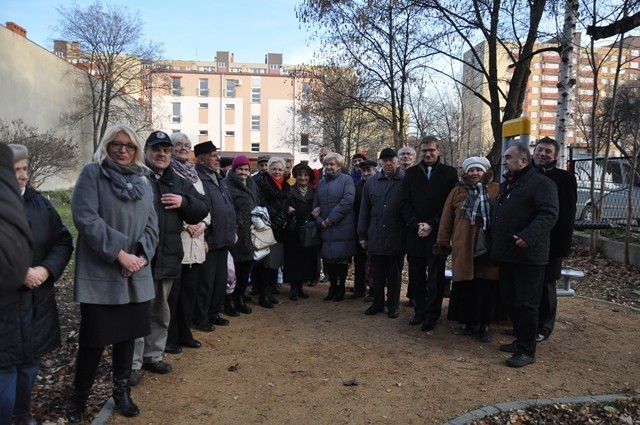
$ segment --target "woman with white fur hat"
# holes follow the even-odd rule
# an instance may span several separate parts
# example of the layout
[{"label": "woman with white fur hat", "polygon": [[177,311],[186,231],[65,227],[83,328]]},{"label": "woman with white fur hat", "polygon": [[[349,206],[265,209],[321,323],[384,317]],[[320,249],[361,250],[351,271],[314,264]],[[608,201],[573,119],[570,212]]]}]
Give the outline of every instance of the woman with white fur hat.
[{"label": "woman with white fur hat", "polygon": [[479,324],[479,339],[487,343],[490,339],[489,325],[496,309],[499,298],[497,282],[499,276],[497,267],[489,257],[490,211],[499,190],[499,184],[492,181],[493,175],[489,162],[485,157],[473,156],[464,160],[462,165],[463,173],[460,181],[449,194],[442,213],[437,240],[434,249],[435,253],[445,254],[452,253],[452,286],[447,319],[463,323],[463,334],[471,336],[474,332],[474,326]]}]

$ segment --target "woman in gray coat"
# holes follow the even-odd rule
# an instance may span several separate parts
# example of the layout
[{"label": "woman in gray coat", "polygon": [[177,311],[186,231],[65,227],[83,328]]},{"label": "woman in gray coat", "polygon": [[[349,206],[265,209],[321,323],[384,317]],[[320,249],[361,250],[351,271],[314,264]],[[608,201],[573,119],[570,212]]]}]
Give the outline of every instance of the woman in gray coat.
[{"label": "woman in gray coat", "polygon": [[153,204],[153,192],[144,163],[143,148],[138,136],[126,125],[116,125],[107,129],[94,157],[94,162],[84,167],[76,183],[71,204],[73,220],[78,232],[74,295],[76,301],[80,302],[81,319],[72,408],[68,415],[69,422],[75,423],[83,420],[86,402],[105,346],[112,344],[113,397],[117,408],[123,416],[131,417],[139,414],[139,408],[131,401],[129,384],[135,339],[150,334],[149,301],[154,298],[154,287],[149,263],[154,255],[158,238],[157,216]]},{"label": "woman in gray coat", "polygon": [[314,200],[314,208],[312,212],[322,230],[321,234],[322,240],[321,255],[330,283],[329,293],[323,300],[343,301],[345,292],[345,285],[350,257],[355,254],[356,245],[355,217],[353,208],[355,189],[352,178],[340,170],[345,160],[340,154],[330,153],[324,157],[324,176],[318,184]]}]

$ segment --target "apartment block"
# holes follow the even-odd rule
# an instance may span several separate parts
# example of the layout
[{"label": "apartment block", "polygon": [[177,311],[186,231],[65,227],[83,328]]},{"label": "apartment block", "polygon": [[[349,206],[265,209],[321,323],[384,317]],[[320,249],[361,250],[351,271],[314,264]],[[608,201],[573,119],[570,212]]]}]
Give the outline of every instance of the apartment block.
[{"label": "apartment block", "polygon": [[294,156],[295,160],[308,160],[309,135],[301,131],[300,119],[295,112],[301,99],[309,85],[309,77],[300,72],[298,68],[282,65],[282,54],[267,54],[263,63],[236,63],[232,52],[218,51],[214,61],[169,61],[154,65],[152,90],[150,94],[154,127],[170,133],[182,132],[188,135],[194,144],[210,140],[224,152],[243,152],[256,156],[263,153],[287,153]]},{"label": "apartment block", "polygon": [[[546,136],[554,137],[558,102],[558,87],[561,61],[558,53],[551,51],[545,51],[533,57],[523,108],[523,115],[531,120],[531,139],[535,140]],[[567,140],[569,146],[586,149],[587,145],[583,124],[588,122],[595,91],[593,66],[590,62],[590,53],[588,47],[583,46],[575,49],[572,57],[573,71],[576,81],[574,96],[574,101],[572,105],[573,117],[569,125]],[[476,151],[486,153],[493,140],[490,124],[490,108],[467,91],[465,95],[465,105],[470,114],[477,116],[482,124],[475,127],[471,139],[477,143]],[[612,89],[618,62],[618,50],[616,45],[597,47],[595,63],[599,65],[597,89],[601,98],[608,96]],[[638,80],[640,73],[640,37],[628,37],[623,42],[623,51],[620,68],[620,82]],[[478,88],[488,98],[487,84],[482,75],[466,65],[463,71],[463,79],[468,86]],[[512,61],[506,51],[498,57],[498,69],[504,73],[499,79],[502,89],[507,92],[510,79],[512,75],[509,68]],[[484,65],[488,63],[487,45],[485,41],[474,48]],[[559,44],[550,42],[537,44],[533,50],[555,47]],[[471,51],[466,51],[465,60],[470,63],[479,63],[474,59]],[[580,46],[580,32],[574,35],[574,45]],[[517,56],[515,46],[512,54]],[[502,108],[503,104],[491,106]]]}]

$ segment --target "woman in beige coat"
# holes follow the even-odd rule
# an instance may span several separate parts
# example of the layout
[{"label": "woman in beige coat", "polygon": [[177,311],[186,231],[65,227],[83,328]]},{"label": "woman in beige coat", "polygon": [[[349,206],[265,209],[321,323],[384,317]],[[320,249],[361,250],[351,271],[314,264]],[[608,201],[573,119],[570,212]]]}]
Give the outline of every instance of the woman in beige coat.
[{"label": "woman in beige coat", "polygon": [[450,193],[443,208],[436,245],[434,247],[434,253],[444,255],[452,253],[452,286],[447,319],[463,323],[463,334],[470,335],[474,333],[474,326],[479,325],[480,340],[487,343],[490,339],[489,325],[499,299],[497,290],[498,268],[488,256],[490,220],[490,211],[499,190],[499,184],[492,181],[492,174],[489,161],[482,157],[469,157],[463,163],[463,174],[461,180]]}]

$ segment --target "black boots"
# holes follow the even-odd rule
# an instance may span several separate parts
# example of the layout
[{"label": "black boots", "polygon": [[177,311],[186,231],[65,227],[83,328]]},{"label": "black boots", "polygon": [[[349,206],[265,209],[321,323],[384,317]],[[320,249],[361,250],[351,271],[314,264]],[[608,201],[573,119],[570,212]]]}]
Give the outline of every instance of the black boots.
[{"label": "black boots", "polygon": [[482,342],[490,342],[491,338],[491,337],[488,324],[481,324],[479,330],[479,340]]},{"label": "black boots", "polygon": [[133,353],[134,341],[128,341],[113,345],[112,358],[113,390],[113,397],[116,409],[125,417],[132,417],[136,416],[140,413],[139,408],[131,401],[129,381],[131,373]]},{"label": "black boots", "polygon": [[269,297],[269,290],[264,283],[254,283],[255,286],[257,284],[258,288],[257,287],[259,294],[259,305],[266,308],[273,308],[274,306]]},{"label": "black boots", "polygon": [[327,296],[322,299],[325,301],[329,301],[334,299],[336,295],[336,292],[337,286],[335,283],[331,282]]},{"label": "black boots", "polygon": [[225,315],[232,317],[236,317],[240,315],[240,313],[236,305],[236,299],[233,294],[227,294],[225,295],[223,311]]},{"label": "black boots", "polygon": [[340,301],[344,300],[345,294],[345,288],[346,290],[344,283],[339,283],[341,284],[338,284],[335,290],[334,302],[335,301]]},{"label": "black boots", "polygon": [[293,301],[297,301],[299,298],[299,287],[297,283],[290,283],[290,286],[289,299]]},{"label": "black boots", "polygon": [[309,298],[309,296],[307,292],[305,292],[303,283],[302,282],[298,282],[300,283],[297,283],[298,287],[298,294],[300,298],[307,299]]},{"label": "black boots", "polygon": [[78,423],[84,420],[85,416],[85,411],[86,405],[97,370],[102,356],[103,348],[87,348],[79,347],[77,356],[71,407],[68,413],[67,418],[70,423]]},{"label": "black boots", "polygon": [[247,306],[245,298],[243,294],[239,294],[241,295],[234,295],[235,303],[237,308],[240,313],[246,314],[250,314],[253,310],[248,306]]}]

